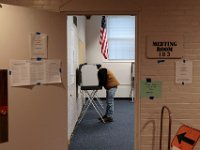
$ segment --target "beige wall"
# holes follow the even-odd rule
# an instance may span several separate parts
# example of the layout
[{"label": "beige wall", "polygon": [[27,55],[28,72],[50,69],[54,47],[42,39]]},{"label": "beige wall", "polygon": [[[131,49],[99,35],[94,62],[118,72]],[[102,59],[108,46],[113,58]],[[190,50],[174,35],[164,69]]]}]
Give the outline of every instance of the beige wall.
[{"label": "beige wall", "polygon": [[[165,105],[169,106],[172,112],[173,121],[172,130],[172,137],[174,136],[179,126],[183,124],[186,124],[195,128],[200,129],[200,121],[199,117],[200,103],[200,82],[199,78],[200,74],[199,70],[200,62],[199,60],[200,56],[200,10],[199,12],[200,5],[200,1],[196,0],[181,0],[183,1],[175,0],[165,0],[161,1],[155,0],[150,0],[146,1],[142,0],[113,0],[109,1],[105,0],[101,1],[93,0],[78,1],[68,1],[65,6],[60,9],[69,14],[114,14],[121,14],[136,13],[138,16],[138,49],[137,53],[138,59],[136,67],[137,73],[136,71],[137,77],[136,85],[137,90],[135,104],[136,111],[140,116],[136,116],[135,125],[136,125],[135,144],[135,150],[158,150],[159,136],[159,119],[161,106]],[[159,34],[175,34],[182,35],[184,40],[183,47],[184,54],[183,56],[185,59],[193,61],[193,83],[185,86],[175,84],[175,59],[166,60],[164,63],[158,64],[155,59],[147,59],[145,50],[146,36],[151,35],[156,33]],[[140,91],[140,80],[144,79],[147,77],[152,78],[152,80],[157,80],[162,81],[162,97],[154,100],[144,99],[146,98],[140,99],[139,93]],[[199,143],[195,146],[195,150],[200,149]],[[163,149],[167,149],[165,140]],[[24,140],[21,136],[19,140]],[[166,136],[166,130],[164,132]]]},{"label": "beige wall", "polygon": [[[120,3],[120,1],[105,1],[107,2],[98,1],[100,2],[87,0],[88,1],[71,2],[62,9],[68,13],[103,14],[120,14],[136,13],[138,17],[138,49],[137,54],[138,58],[136,71],[137,77],[137,91],[135,104],[137,113],[140,114],[136,118],[135,150],[159,150],[159,135],[160,113],[162,105],[166,105],[171,109],[172,115],[172,138],[174,137],[178,128],[183,124],[199,129],[200,129],[199,111],[200,109],[200,82],[199,78],[200,74],[199,70],[200,60],[199,62],[200,48],[200,27],[199,29],[200,15],[199,10],[200,6],[200,2],[196,0],[188,1],[159,1],[155,0],[147,1],[124,1]],[[157,63],[157,59],[147,59],[146,54],[146,37],[153,34],[172,35],[181,35],[183,38],[183,52],[184,50],[183,58],[193,61],[193,80],[192,84],[186,85],[179,85],[175,83],[175,63],[178,59],[169,59],[162,63]],[[162,97],[152,100],[145,98],[140,98],[139,94],[140,90],[140,81],[147,78],[147,77],[153,80],[157,80],[162,82]],[[167,149],[167,142],[166,138],[167,132],[167,120],[164,123],[164,136],[163,149]],[[195,148],[195,150],[200,149],[200,144],[198,143]]]},{"label": "beige wall", "polygon": [[63,84],[53,85],[43,85],[31,87],[11,87],[10,82],[8,87],[9,99],[9,141],[5,143],[0,143],[0,149],[5,150],[57,150],[55,149],[63,150],[67,149],[67,111],[66,66],[66,19],[65,15],[48,12],[46,12],[25,8],[3,5],[3,8],[0,8],[0,69],[4,68],[9,69],[9,60],[14,59],[29,59],[29,34],[32,32],[40,32],[48,34],[48,59],[60,59],[62,62],[62,78]]},{"label": "beige wall", "polygon": [[[187,1],[183,1],[180,3],[176,2],[172,3],[167,2],[163,4],[158,3],[154,6],[150,3],[143,5],[143,9],[141,12],[141,47],[140,52],[141,56],[140,63],[140,77],[144,79],[149,76],[153,80],[157,80],[162,81],[162,95],[160,98],[153,100],[145,99],[141,99],[141,106],[140,104],[141,112],[141,128],[141,149],[145,150],[149,149],[149,145],[152,145],[150,149],[158,149],[159,134],[160,112],[162,106],[165,105],[169,107],[172,113],[172,138],[174,137],[178,128],[183,124],[193,127],[197,129],[200,129],[199,111],[200,107],[200,82],[199,78],[200,74],[199,70],[200,60],[199,62],[200,48],[200,36],[199,19],[200,15],[199,11],[200,3],[194,0],[189,2]],[[171,59],[167,60],[163,63],[158,64],[156,59],[147,59],[145,55],[145,38],[149,35],[154,35],[152,34],[175,35],[179,35],[183,37],[183,58],[187,60],[191,60],[193,63],[193,80],[192,84],[185,85],[177,84],[175,82],[175,62],[179,60],[175,59]],[[167,122],[165,122],[165,129],[164,134],[167,135]],[[200,144],[198,143],[195,148],[196,150],[200,149]],[[164,140],[163,148],[166,147],[167,141],[168,140]],[[163,138],[166,139],[166,136]]]}]

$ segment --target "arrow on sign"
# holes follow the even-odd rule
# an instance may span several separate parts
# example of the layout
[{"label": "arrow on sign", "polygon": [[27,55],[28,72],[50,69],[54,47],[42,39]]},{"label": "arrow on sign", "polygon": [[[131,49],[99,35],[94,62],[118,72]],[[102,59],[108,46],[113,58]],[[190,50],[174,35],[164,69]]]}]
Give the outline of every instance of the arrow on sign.
[{"label": "arrow on sign", "polygon": [[177,136],[179,144],[183,141],[191,145],[194,145],[195,141],[186,137],[185,136],[186,132],[182,133],[178,135]]}]

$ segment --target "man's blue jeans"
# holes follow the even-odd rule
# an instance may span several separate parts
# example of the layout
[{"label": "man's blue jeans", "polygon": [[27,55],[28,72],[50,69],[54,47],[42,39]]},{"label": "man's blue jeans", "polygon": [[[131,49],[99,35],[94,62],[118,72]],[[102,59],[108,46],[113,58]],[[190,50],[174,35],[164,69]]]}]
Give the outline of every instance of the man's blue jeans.
[{"label": "man's blue jeans", "polygon": [[115,87],[113,88],[112,88],[106,91],[106,103],[107,105],[106,110],[106,114],[104,114],[108,117],[112,117],[112,116],[114,112],[114,98],[117,88]]}]

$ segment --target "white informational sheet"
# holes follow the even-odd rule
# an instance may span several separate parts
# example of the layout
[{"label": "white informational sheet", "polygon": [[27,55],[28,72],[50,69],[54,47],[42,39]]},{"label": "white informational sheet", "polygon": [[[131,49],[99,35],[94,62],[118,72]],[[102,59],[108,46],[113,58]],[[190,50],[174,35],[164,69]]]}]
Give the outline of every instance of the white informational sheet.
[{"label": "white informational sheet", "polygon": [[10,64],[10,70],[12,70],[11,73],[12,79],[11,77],[11,82],[12,86],[17,86],[30,85],[30,68],[29,64],[27,60],[14,60],[16,61],[11,61]]},{"label": "white informational sheet", "polygon": [[10,62],[11,80],[11,85],[14,86],[34,85],[39,84],[44,84],[61,83],[61,75],[60,71],[61,65],[61,61],[59,60],[43,60],[39,61],[33,60],[32,61],[26,60],[13,60],[11,61]]},{"label": "white informational sheet", "polygon": [[184,61],[177,61],[176,64],[176,83],[181,83],[183,84],[192,83],[192,67],[193,69],[192,61],[186,61],[182,60]]},{"label": "white informational sheet", "polygon": [[31,58],[47,58],[47,49],[48,45],[47,40],[47,34],[37,32],[35,33],[31,33],[30,44]]},{"label": "white informational sheet", "polygon": [[48,60],[47,62],[46,60],[45,67],[45,79],[46,81],[44,82],[49,83],[61,83],[61,74],[60,69],[61,61],[59,60]]},{"label": "white informational sheet", "polygon": [[45,83],[45,61],[31,61],[29,62],[30,64],[30,81],[31,79],[30,83],[33,85],[41,83]]}]

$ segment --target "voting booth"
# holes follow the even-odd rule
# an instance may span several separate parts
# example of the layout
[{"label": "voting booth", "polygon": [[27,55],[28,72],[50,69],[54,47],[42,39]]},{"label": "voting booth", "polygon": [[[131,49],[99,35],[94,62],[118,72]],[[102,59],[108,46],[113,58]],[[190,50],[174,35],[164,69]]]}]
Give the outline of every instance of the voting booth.
[{"label": "voting booth", "polygon": [[101,109],[103,109],[103,105],[99,97],[98,96],[98,91],[101,90],[102,90],[102,86],[99,85],[98,76],[98,68],[101,66],[98,64],[82,64],[79,66],[78,77],[78,85],[80,86],[81,92],[81,93],[85,95],[86,101],[83,107],[83,108],[82,112],[78,121],[79,124],[85,115],[90,105],[92,105],[97,113],[100,117],[103,122],[104,122],[102,115],[103,115]]}]

